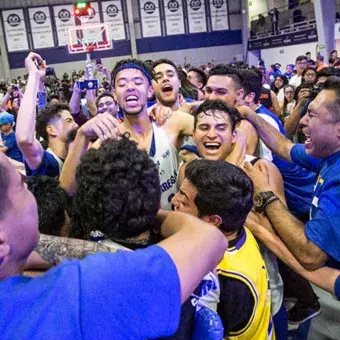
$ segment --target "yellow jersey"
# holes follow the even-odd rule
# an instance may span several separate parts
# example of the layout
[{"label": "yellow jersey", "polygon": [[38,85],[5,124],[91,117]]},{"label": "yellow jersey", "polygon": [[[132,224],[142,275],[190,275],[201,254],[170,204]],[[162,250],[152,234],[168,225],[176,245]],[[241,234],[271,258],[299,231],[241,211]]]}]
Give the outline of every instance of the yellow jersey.
[{"label": "yellow jersey", "polygon": [[[221,301],[228,301],[228,296],[233,293],[227,289],[231,284],[224,285],[222,281],[233,281],[237,285],[241,285],[246,291],[251,303],[246,303],[250,308],[246,317],[247,321],[244,323],[240,323],[236,326],[234,321],[234,329],[226,329],[227,333],[224,339],[251,340],[275,340],[275,335],[274,328],[271,316],[271,298],[266,267],[258,246],[257,242],[251,232],[246,227],[242,236],[233,247],[227,249],[222,260],[217,267],[217,272],[221,286]],[[238,302],[238,310],[242,309],[242,300],[239,300],[233,296],[235,306]],[[227,312],[232,313],[232,310]]]}]

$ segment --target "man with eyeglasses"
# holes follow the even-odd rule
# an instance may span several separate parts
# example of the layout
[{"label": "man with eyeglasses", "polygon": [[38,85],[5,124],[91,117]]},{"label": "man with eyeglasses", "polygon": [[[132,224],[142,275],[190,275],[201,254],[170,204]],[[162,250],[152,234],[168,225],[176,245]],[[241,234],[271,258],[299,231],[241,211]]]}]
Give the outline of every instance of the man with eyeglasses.
[{"label": "man with eyeglasses", "polygon": [[295,88],[302,84],[302,74],[304,70],[308,65],[307,57],[304,55],[302,55],[296,58],[295,67],[297,74],[290,79],[289,84],[294,86]]}]

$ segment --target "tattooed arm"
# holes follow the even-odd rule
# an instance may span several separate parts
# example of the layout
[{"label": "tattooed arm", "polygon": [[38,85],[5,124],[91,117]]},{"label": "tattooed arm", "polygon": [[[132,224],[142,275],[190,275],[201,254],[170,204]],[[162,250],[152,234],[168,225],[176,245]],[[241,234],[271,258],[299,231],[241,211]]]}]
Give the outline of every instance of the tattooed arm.
[{"label": "tattooed arm", "polygon": [[47,235],[41,234],[38,246],[30,255],[27,261],[25,268],[30,269],[47,269],[58,264],[65,259],[70,259],[74,258],[81,259],[87,255],[99,252],[117,252],[117,249],[128,250],[116,243],[114,247],[105,246],[94,242],[77,239],[67,238]]}]

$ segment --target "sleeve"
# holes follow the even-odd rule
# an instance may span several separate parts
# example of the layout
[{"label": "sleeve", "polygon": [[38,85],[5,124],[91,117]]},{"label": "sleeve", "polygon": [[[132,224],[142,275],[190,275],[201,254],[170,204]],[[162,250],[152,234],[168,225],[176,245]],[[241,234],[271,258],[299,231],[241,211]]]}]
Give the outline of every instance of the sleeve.
[{"label": "sleeve", "polygon": [[339,230],[340,222],[340,180],[335,181],[330,181],[323,184],[324,186],[323,191],[319,197],[314,197],[312,203],[317,209],[314,216],[305,226],[305,232],[308,239],[309,239],[326,253],[334,258],[335,260],[340,261],[340,228]]},{"label": "sleeve", "polygon": [[27,176],[47,175],[45,176],[55,177],[60,175],[59,165],[55,158],[48,152],[45,149],[44,152],[42,160],[38,168],[34,170],[30,169],[25,161],[25,165]]},{"label": "sleeve", "polygon": [[89,119],[84,113],[83,114],[82,108],[80,104],[80,111],[78,113],[72,114],[72,118],[73,117],[75,122],[80,126],[84,125]]},{"label": "sleeve", "polygon": [[38,110],[40,111],[47,103],[47,99],[46,92],[40,92],[39,90],[38,95]]},{"label": "sleeve", "polygon": [[339,275],[335,283],[334,289],[336,298],[339,300],[340,300],[340,275]]},{"label": "sleeve", "polygon": [[179,322],[181,303],[180,283],[178,273],[175,265],[167,252],[159,246],[153,246],[148,248],[131,252],[120,251],[114,254],[104,253],[88,256],[80,264],[80,307],[81,325],[85,339],[96,339],[98,335],[98,328],[102,334],[107,334],[109,339],[134,339],[157,338],[171,335],[176,331]]},{"label": "sleeve", "polygon": [[5,143],[4,143],[6,147],[10,150],[11,148],[12,150],[15,145],[15,136],[13,132],[11,135],[7,136],[7,139],[5,139]]},{"label": "sleeve", "polygon": [[307,154],[305,148],[303,144],[296,144],[292,147],[290,155],[293,162],[298,165],[304,168],[313,172],[317,172],[319,166],[321,162],[321,160],[312,157],[308,155]]}]

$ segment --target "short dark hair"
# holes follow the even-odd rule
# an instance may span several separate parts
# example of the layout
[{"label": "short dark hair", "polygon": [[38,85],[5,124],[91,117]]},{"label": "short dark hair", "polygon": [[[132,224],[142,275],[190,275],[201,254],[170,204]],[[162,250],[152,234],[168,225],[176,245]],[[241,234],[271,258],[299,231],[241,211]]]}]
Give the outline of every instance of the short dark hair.
[{"label": "short dark hair", "polygon": [[157,168],[145,150],[139,150],[136,143],[124,137],[118,141],[108,140],[102,143],[98,150],[90,150],[83,156],[76,173],[76,190],[74,198],[76,215],[88,238],[92,230],[99,230],[112,239],[124,239],[138,236],[145,232],[150,231],[159,207],[161,195],[160,183]]},{"label": "short dark hair", "polygon": [[5,216],[7,212],[7,207],[8,207],[10,203],[8,199],[8,193],[10,178],[10,174],[7,168],[1,162],[0,165],[0,203],[1,207],[0,212],[0,220],[2,220]]},{"label": "short dark hair", "polygon": [[332,119],[334,123],[340,121],[340,77],[334,76],[330,76],[326,81],[323,86],[323,89],[326,90],[334,91],[335,95],[335,97],[334,101],[329,100],[329,103],[326,104],[327,109],[331,114],[333,119]]},{"label": "short dark hair", "polygon": [[238,70],[235,68],[229,65],[223,64],[218,64],[209,71],[208,77],[207,81],[211,76],[226,76],[232,79],[237,85],[238,89],[241,89],[243,80]]},{"label": "short dark hair", "polygon": [[239,168],[231,164],[224,161],[196,160],[189,163],[185,171],[185,177],[197,190],[197,194],[194,201],[199,213],[199,217],[214,215],[219,215],[222,219],[221,229],[226,233],[238,231],[243,227],[247,217],[253,205],[253,184],[250,178]]},{"label": "short dark hair", "polygon": [[322,68],[319,72],[318,70],[317,75],[318,78],[323,77],[329,77],[335,74],[335,69],[332,67],[324,67],[326,68]]},{"label": "short dark hair", "polygon": [[199,117],[201,114],[208,115],[208,111],[212,111],[213,116],[215,113],[213,112],[218,110],[223,112],[227,114],[231,123],[232,131],[234,131],[242,119],[242,118],[239,112],[234,108],[226,104],[224,101],[220,100],[206,100],[198,107],[194,115],[194,129],[196,129]]},{"label": "short dark hair", "polygon": [[105,97],[108,97],[112,98],[115,102],[115,100],[113,96],[110,92],[105,92],[103,93],[96,98],[95,103],[96,107],[97,107],[100,100]]},{"label": "short dark hair", "polygon": [[315,68],[310,66],[308,66],[303,70],[302,75],[303,78],[308,71],[313,71],[316,75],[317,77],[317,72]]},{"label": "short dark hair", "polygon": [[48,102],[49,102],[54,99],[60,100],[60,96],[57,94],[51,94],[48,98]]},{"label": "short dark hair", "polygon": [[305,55],[301,55],[296,58],[296,62],[294,63],[296,63],[303,60],[307,60],[307,57]]},{"label": "short dark hair", "polygon": [[43,138],[47,143],[48,141],[48,134],[46,130],[46,128],[50,123],[52,119],[60,117],[60,113],[65,110],[70,112],[70,108],[67,104],[60,102],[51,102],[42,108],[42,109],[38,114],[36,120],[36,129],[38,136]]},{"label": "short dark hair", "polygon": [[243,69],[239,71],[239,72],[242,78],[242,87],[244,90],[246,96],[250,94],[250,93],[254,93],[255,94],[254,98],[254,102],[257,103],[259,100],[262,90],[262,78],[258,76],[258,74],[252,70]]},{"label": "short dark hair", "polygon": [[66,219],[66,215],[68,204],[68,197],[66,191],[59,186],[59,182],[57,178],[46,176],[31,176],[27,182],[28,188],[32,193],[37,201],[39,221],[39,230],[40,232],[48,235],[61,236],[62,227],[65,225]]},{"label": "short dark hair", "polygon": [[167,64],[173,66],[177,73],[177,65],[176,67],[175,63],[168,59],[164,58],[161,59],[159,59],[153,62],[152,67],[153,71],[155,68],[155,67],[161,64]]},{"label": "short dark hair", "polygon": [[207,81],[207,77],[205,73],[205,72],[198,68],[192,67],[187,71],[190,72],[195,72],[199,82],[203,84],[203,88],[205,86]]},{"label": "short dark hair", "polygon": [[310,52],[306,52],[306,55],[310,55],[312,53]]},{"label": "short dark hair", "polygon": [[136,68],[139,68],[149,81],[150,83],[153,78],[154,80],[154,73],[150,66],[140,60],[136,59],[123,59],[118,62],[115,66],[111,73],[112,84],[115,84],[115,80],[118,73],[123,69],[129,69],[129,65],[133,64],[137,66]]}]

